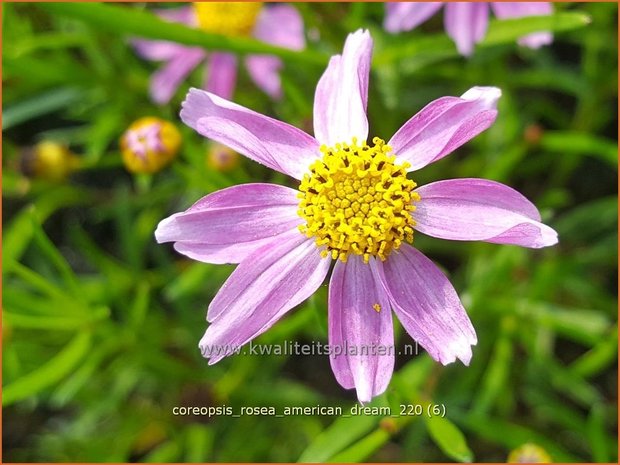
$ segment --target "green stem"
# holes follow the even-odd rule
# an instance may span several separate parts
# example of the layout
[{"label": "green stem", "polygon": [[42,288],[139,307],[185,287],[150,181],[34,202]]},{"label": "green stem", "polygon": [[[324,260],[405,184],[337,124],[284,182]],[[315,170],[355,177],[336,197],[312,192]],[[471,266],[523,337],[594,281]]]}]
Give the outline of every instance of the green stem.
[{"label": "green stem", "polygon": [[274,55],[291,62],[300,62],[323,66],[327,65],[328,55],[311,50],[305,50],[297,51],[268,44],[254,39],[242,37],[230,37],[218,34],[209,33],[180,24],[168,22],[147,11],[138,9],[98,3],[79,3],[53,2],[39,4],[39,7],[51,13],[79,19],[93,26],[102,30],[153,39],[166,40],[188,45],[200,46],[210,49],[222,50],[244,54],[253,53]]}]

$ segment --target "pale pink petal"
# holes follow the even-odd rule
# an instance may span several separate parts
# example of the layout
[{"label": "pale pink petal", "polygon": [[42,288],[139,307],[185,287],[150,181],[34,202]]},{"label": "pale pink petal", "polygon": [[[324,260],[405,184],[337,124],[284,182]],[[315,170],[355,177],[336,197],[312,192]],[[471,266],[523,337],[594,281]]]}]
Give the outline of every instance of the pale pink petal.
[{"label": "pale pink petal", "polygon": [[304,27],[302,18],[297,9],[290,5],[284,4],[271,4],[261,9],[257,21],[253,34],[254,37],[264,42],[295,50],[302,50],[305,46]]},{"label": "pale pink petal", "polygon": [[205,136],[225,145],[255,161],[300,180],[308,170],[309,165],[321,155],[318,142],[300,129],[263,115],[204,91],[193,88],[188,93],[180,115],[183,122]]},{"label": "pale pink petal", "polygon": [[258,87],[272,98],[277,100],[282,98],[282,92],[280,74],[282,64],[281,60],[273,56],[263,55],[249,55],[245,61],[246,67],[253,81]]},{"label": "pale pink petal", "polygon": [[[253,35],[264,42],[296,50],[302,50],[305,46],[305,42],[303,21],[296,8],[285,4],[275,4],[261,9]],[[275,56],[263,55],[249,55],[246,60],[246,65],[249,73],[256,85],[274,99],[280,99],[282,95],[281,82],[279,73],[282,67],[282,61]]]},{"label": "pale pink petal", "polygon": [[389,32],[394,33],[411,30],[426,21],[431,17],[440,9],[444,2],[391,2],[386,4],[386,15],[384,21],[384,28]]},{"label": "pale pink petal", "polygon": [[366,141],[368,134],[368,122],[366,114],[370,66],[373,44],[372,38],[367,30],[359,30],[347,36],[342,55],[333,56],[317,85],[314,102],[314,128],[315,136],[320,143],[329,146],[333,146],[337,143],[351,143],[352,138],[356,137],[359,142]]},{"label": "pale pink petal", "polygon": [[454,41],[460,54],[467,56],[471,55],[475,44],[479,42],[484,38],[488,24],[489,11],[488,3],[480,2],[451,2],[446,5],[444,16],[444,20],[446,32]]},{"label": "pale pink petal", "polygon": [[265,245],[257,250],[239,265],[224,284],[209,306],[208,319],[211,323],[199,344],[204,357],[210,358],[209,364],[215,363],[270,328],[274,323],[290,310],[313,294],[323,281],[329,269],[331,260],[322,257],[313,240],[305,237],[299,233],[289,233],[283,238]]},{"label": "pale pink petal", "polygon": [[[491,5],[496,16],[501,19],[516,18],[531,16],[540,16],[551,15],[553,12],[552,4],[548,2],[493,2]],[[549,32],[539,32],[527,35],[519,39],[519,44],[532,48],[537,48],[552,43],[553,39],[553,35]]]},{"label": "pale pink petal", "polygon": [[151,77],[150,88],[150,94],[153,101],[159,104],[165,104],[172,98],[175,92],[184,80],[200,62],[204,60],[206,55],[203,51],[193,48],[187,48],[164,65]]},{"label": "pale pink petal", "polygon": [[457,240],[479,240],[497,243],[510,244],[533,248],[545,247],[558,243],[557,233],[551,228],[540,222],[540,215],[536,207],[517,191],[505,185],[493,181],[481,179],[451,179],[437,182],[422,186],[416,190],[422,199],[416,203],[416,209],[412,215],[416,222],[415,229],[425,234],[444,239]]},{"label": "pale pink petal", "polygon": [[377,261],[377,266],[384,286],[388,292],[394,311],[407,332],[436,360],[445,365],[458,359],[468,366],[472,356],[471,346],[477,343],[475,331],[462,305],[456,292],[446,277],[433,262],[409,245],[403,244],[398,250],[393,252],[384,263]]},{"label": "pale pink petal", "polygon": [[473,87],[460,97],[443,97],[430,103],[403,125],[390,140],[388,144],[392,147],[392,151],[398,158],[411,164],[410,171],[419,169],[444,157],[492,125],[497,115],[496,105],[501,93],[500,89],[493,87]]},{"label": "pale pink petal", "polygon": [[141,39],[132,39],[130,42],[139,56],[147,60],[156,61],[168,61],[187,50],[189,47],[166,41],[156,41]]},{"label": "pale pink petal", "polygon": [[227,53],[218,52],[210,54],[208,62],[207,79],[205,86],[206,90],[225,99],[231,99],[235,88],[237,72],[237,59],[235,55]]},{"label": "pale pink petal", "polygon": [[197,202],[184,212],[175,214],[161,221],[155,232],[157,242],[175,242],[175,249],[191,258],[211,263],[239,263],[251,253],[280,234],[294,230],[304,221],[297,215],[298,204],[297,191],[286,187],[272,184],[245,184],[224,189],[208,195]]},{"label": "pale pink petal", "polygon": [[329,325],[329,343],[331,348],[330,363],[337,380],[343,387],[349,389],[355,387],[359,401],[363,403],[384,392],[388,385],[392,375],[394,362],[392,317],[388,298],[378,278],[374,276],[371,264],[365,264],[360,256],[350,256],[345,264],[337,260],[330,280],[328,308]]}]

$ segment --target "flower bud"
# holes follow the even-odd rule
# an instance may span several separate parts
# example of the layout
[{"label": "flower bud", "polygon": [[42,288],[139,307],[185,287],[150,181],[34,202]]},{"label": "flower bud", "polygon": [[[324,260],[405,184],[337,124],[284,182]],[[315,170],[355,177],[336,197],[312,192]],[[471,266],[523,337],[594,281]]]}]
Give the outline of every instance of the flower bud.
[{"label": "flower bud", "polygon": [[181,135],[177,128],[170,122],[154,117],[145,117],[139,119],[130,125],[121,138],[120,144],[123,161],[127,170],[133,173],[154,173],[159,171],[173,160],[178,153],[181,142]]},{"label": "flower bud", "polygon": [[65,146],[59,143],[51,141],[42,141],[31,148],[24,151],[21,158],[21,171],[28,176],[55,181],[62,181],[79,166],[80,161],[78,157],[74,154]]},{"label": "flower bud", "polygon": [[531,443],[526,443],[511,451],[507,460],[508,463],[551,463],[552,460],[548,453],[541,447]]},{"label": "flower bud", "polygon": [[223,145],[217,143],[213,143],[208,147],[206,162],[208,168],[215,171],[226,172],[233,170],[239,164],[239,154],[233,150]]}]

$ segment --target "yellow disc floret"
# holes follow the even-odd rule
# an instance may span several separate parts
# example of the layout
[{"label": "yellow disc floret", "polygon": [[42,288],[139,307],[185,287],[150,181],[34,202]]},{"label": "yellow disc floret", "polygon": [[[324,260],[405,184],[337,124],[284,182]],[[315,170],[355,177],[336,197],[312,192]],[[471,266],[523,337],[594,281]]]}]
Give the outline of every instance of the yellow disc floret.
[{"label": "yellow disc floret", "polygon": [[194,7],[199,27],[207,32],[216,33],[229,36],[248,36],[252,31],[256,22],[257,17],[262,6],[261,2],[195,2]]},{"label": "yellow disc floret", "polygon": [[305,175],[299,188],[301,200],[298,213],[307,222],[300,226],[300,231],[310,237],[315,237],[317,246],[322,249],[322,255],[346,261],[349,254],[361,255],[367,264],[372,255],[384,261],[392,251],[398,249],[403,241],[412,242],[414,221],[410,213],[415,210],[414,202],[419,201],[419,195],[413,191],[417,184],[406,177],[406,170],[410,165],[406,162],[400,165],[395,164],[396,157],[390,154],[391,148],[378,138],[373,139],[374,146],[358,145],[354,137],[352,144],[338,144],[334,147],[321,146],[323,158],[313,163],[310,168],[310,174]]}]

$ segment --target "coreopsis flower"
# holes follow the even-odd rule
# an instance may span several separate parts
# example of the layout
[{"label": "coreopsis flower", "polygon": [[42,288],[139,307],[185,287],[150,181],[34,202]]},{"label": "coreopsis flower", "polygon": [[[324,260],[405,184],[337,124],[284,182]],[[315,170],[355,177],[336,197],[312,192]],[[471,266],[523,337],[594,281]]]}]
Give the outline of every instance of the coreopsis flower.
[{"label": "coreopsis flower", "polygon": [[314,138],[297,128],[198,89],[191,89],[180,112],[183,121],[202,135],[227,145],[247,157],[300,181],[298,190],[271,184],[245,184],[224,189],[204,197],[186,210],[161,221],[155,233],[158,242],[173,242],[176,251],[203,262],[239,264],[212,301],[207,314],[209,326],[199,345],[211,365],[267,330],[285,314],[316,291],[335,262],[329,285],[328,326],[331,368],[343,388],[355,388],[362,403],[384,392],[393,373],[394,351],[372,351],[369,346],[393,348],[392,310],[406,330],[436,360],[446,365],[458,359],[468,365],[478,337],[454,289],[442,271],[411,245],[415,230],[447,240],[475,240],[537,248],[557,243],[556,231],[543,224],[535,206],[509,186],[483,179],[456,179],[440,181],[419,187],[406,175],[444,157],[494,123],[500,90],[493,87],[474,87],[459,97],[444,97],[432,102],[405,123],[387,143],[376,136],[368,145],[367,95],[373,41],[366,30],[348,35],[342,55],[333,56],[317,85],[314,103]]},{"label": "coreopsis flower", "polygon": [[181,142],[181,135],[177,128],[170,122],[154,117],[143,117],[131,124],[121,137],[120,145],[123,162],[128,171],[135,173],[154,173],[159,171],[173,160],[178,154]]},{"label": "coreopsis flower", "polygon": [[[384,26],[387,31],[394,33],[413,29],[434,15],[445,3],[444,24],[447,33],[455,43],[460,54],[467,56],[472,54],[475,44],[481,41],[486,33],[489,17],[489,8],[491,8],[496,16],[501,19],[548,15],[552,14],[552,7],[550,2],[456,2],[452,3],[440,2],[400,2],[396,3],[386,3],[386,14]],[[552,34],[548,32],[539,32],[530,34],[519,39],[519,44],[533,48],[537,48],[552,43]]]},{"label": "coreopsis flower", "polygon": [[[155,11],[159,16],[168,21],[181,23],[202,29],[208,32],[231,36],[252,36],[264,42],[297,50],[305,48],[305,42],[302,19],[296,9],[288,5],[282,4],[265,6],[258,2],[202,2],[179,8]],[[152,77],[150,84],[150,96],[158,105],[167,103],[187,76],[201,63],[207,63],[207,77],[204,85],[205,89],[224,98],[231,98],[235,87],[238,64],[237,56],[231,53],[216,51],[208,52],[199,47],[187,46],[166,41],[133,40],[133,44],[138,54],[149,60],[166,62]],[[282,93],[279,72],[283,64],[277,57],[266,55],[249,55],[244,61],[250,76],[257,86],[274,99],[280,98]]]}]

